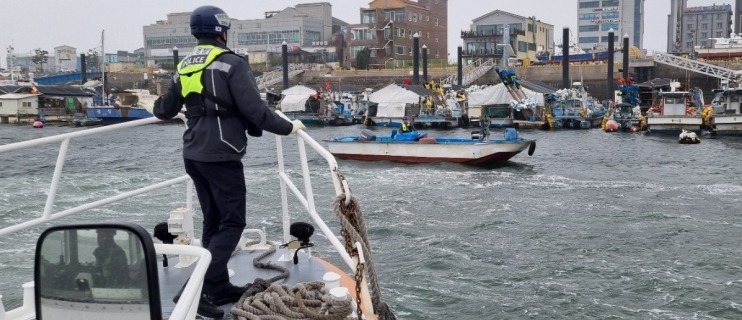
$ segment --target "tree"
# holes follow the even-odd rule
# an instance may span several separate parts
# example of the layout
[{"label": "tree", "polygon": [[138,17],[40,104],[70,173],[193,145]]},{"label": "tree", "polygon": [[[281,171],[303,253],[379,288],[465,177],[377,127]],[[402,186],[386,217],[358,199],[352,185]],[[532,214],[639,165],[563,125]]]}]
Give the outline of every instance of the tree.
[{"label": "tree", "polygon": [[368,69],[371,61],[371,51],[370,49],[366,47],[360,51],[356,54],[356,69]]},{"label": "tree", "polygon": [[32,62],[41,66],[41,71],[43,74],[44,70],[43,67],[44,63],[47,63],[48,59],[48,51],[37,48],[38,49],[34,49],[34,55],[32,58]]}]

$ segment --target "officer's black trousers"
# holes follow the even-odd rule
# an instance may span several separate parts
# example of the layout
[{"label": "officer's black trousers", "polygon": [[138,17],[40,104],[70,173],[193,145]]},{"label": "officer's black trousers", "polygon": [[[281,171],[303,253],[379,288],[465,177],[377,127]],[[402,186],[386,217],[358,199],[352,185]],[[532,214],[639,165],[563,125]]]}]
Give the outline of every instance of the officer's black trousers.
[{"label": "officer's black trousers", "polygon": [[213,257],[206,273],[202,292],[209,295],[217,294],[230,285],[227,266],[230,256],[236,247],[242,232],[246,225],[246,189],[243,165],[240,161],[214,162],[202,162],[184,159],[186,171],[193,180],[203,214],[203,228],[202,241],[203,247],[209,250]]}]

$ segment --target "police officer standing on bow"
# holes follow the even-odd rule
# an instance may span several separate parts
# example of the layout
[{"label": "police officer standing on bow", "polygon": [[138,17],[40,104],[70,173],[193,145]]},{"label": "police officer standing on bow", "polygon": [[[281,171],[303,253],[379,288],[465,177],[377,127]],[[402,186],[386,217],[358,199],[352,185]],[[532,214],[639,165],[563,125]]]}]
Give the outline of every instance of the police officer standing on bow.
[{"label": "police officer standing on bow", "polygon": [[193,180],[204,217],[202,240],[203,247],[210,251],[212,259],[205,276],[198,314],[212,318],[221,318],[224,311],[214,306],[237,302],[247,288],[230,283],[228,274],[227,263],[246,225],[246,184],[241,160],[246,152],[247,134],[257,137],[261,136],[263,130],[282,135],[288,135],[306,128],[299,120],[287,121],[268,108],[261,99],[254,77],[246,61],[226,47],[230,19],[224,11],[214,6],[203,6],[194,10],[190,18],[191,33],[198,39],[198,44],[188,56],[179,63],[170,88],[164,97],[160,97],[155,103],[152,112],[158,119],[171,119],[181,111],[182,105],[186,106],[187,126],[183,136],[183,154],[186,171]]}]

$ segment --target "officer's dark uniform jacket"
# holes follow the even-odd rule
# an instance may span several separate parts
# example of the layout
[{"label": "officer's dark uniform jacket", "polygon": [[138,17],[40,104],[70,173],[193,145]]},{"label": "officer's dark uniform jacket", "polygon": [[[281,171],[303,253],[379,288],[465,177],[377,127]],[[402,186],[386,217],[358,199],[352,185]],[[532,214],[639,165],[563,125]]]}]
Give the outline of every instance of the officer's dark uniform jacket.
[{"label": "officer's dark uniform jacket", "polygon": [[183,136],[183,156],[187,159],[205,162],[213,162],[239,160],[244,156],[247,144],[246,130],[251,136],[261,136],[263,130],[282,135],[289,135],[292,130],[292,123],[280,117],[262,101],[251,71],[245,60],[214,39],[199,39],[199,45],[178,66],[178,71],[174,76],[173,83],[165,96],[157,100],[153,112],[158,119],[170,119],[177,115],[185,104],[187,109],[188,127]]}]

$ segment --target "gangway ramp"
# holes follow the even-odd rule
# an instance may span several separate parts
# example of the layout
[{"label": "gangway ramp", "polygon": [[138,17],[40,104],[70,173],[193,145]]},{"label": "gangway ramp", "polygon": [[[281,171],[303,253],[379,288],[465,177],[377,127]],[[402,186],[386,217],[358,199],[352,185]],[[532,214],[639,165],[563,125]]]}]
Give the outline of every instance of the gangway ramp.
[{"label": "gangway ramp", "polygon": [[[267,72],[260,76],[256,78],[256,83],[260,91],[264,90],[269,88],[274,85],[283,81],[283,70]],[[308,68],[307,65],[299,64],[290,64],[289,67],[288,78],[290,79],[304,72]]]},{"label": "gangway ramp", "polygon": [[711,64],[681,57],[670,54],[658,52],[654,52],[652,55],[654,61],[660,63],[675,67],[725,80],[729,80],[731,82],[739,83],[742,78],[742,70],[735,70],[724,68]]},{"label": "gangway ramp", "polygon": [[[467,86],[473,83],[478,79],[491,70],[494,66],[494,59],[491,58],[487,60],[478,59],[472,63],[467,65],[462,68],[462,86]],[[455,73],[441,80],[441,84],[450,84],[448,85],[458,84],[458,75],[459,74]]]}]

